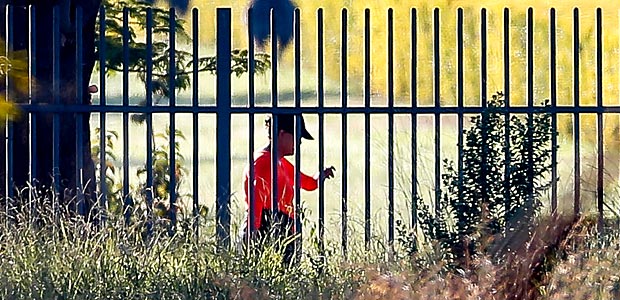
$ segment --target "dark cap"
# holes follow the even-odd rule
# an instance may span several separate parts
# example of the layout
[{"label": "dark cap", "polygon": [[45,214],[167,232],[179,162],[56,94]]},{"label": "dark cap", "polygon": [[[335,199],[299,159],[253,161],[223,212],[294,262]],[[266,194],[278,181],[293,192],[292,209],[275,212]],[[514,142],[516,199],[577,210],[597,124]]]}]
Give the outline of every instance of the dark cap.
[{"label": "dark cap", "polygon": [[[283,129],[284,131],[294,135],[295,133],[295,116],[297,115],[291,114],[276,114],[278,124],[277,127],[278,131]],[[309,140],[315,140],[306,128],[304,119],[302,115],[298,115],[300,116],[302,137]]]}]

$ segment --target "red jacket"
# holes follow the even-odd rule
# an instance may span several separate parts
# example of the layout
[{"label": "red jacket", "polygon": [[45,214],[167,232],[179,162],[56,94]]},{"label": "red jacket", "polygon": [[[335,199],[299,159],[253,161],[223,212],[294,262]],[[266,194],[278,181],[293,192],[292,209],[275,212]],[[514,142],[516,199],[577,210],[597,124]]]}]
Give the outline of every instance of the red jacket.
[{"label": "red jacket", "polygon": [[[261,222],[261,214],[264,209],[271,210],[272,195],[271,192],[271,181],[272,177],[271,170],[271,152],[266,150],[262,150],[255,153],[254,168],[254,221],[254,229],[260,228]],[[278,163],[277,177],[278,203],[278,210],[288,215],[291,219],[295,219],[294,194],[295,168],[286,158],[281,158]],[[311,191],[317,189],[319,183],[314,178],[303,173],[300,173],[301,183],[300,189]],[[249,175],[249,166],[244,169],[244,178],[243,183],[246,203],[249,208],[249,191],[248,187]],[[252,220],[248,218],[248,223]]]}]

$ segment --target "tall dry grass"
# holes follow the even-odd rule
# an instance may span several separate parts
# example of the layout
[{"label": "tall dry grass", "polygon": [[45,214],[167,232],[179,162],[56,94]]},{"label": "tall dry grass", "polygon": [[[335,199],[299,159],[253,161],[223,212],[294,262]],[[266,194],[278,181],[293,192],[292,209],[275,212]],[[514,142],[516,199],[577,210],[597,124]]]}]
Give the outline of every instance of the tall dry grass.
[{"label": "tall dry grass", "polygon": [[619,265],[616,259],[619,231],[615,229],[597,239],[593,219],[551,218],[542,220],[530,239],[518,239],[526,233],[516,233],[510,238],[512,251],[495,250],[495,255],[472,257],[468,268],[458,273],[443,268],[442,261],[431,253],[420,253],[412,257],[400,254],[385,257],[386,248],[373,247],[374,251],[364,251],[364,245],[351,245],[350,257],[345,258],[338,254],[338,245],[327,244],[329,257],[323,258],[308,244],[300,265],[285,267],[280,262],[280,252],[272,246],[260,254],[221,249],[213,236],[204,235],[196,240],[189,232],[179,231],[173,236],[168,236],[166,219],[155,219],[154,235],[148,239],[144,234],[144,224],[138,220],[132,226],[125,226],[122,219],[111,215],[106,224],[98,227],[45,200],[29,203],[24,200],[25,206],[0,216],[0,294],[3,299],[152,299],[445,299],[617,299]]},{"label": "tall dry grass", "polygon": [[570,218],[557,216],[547,218],[539,223],[530,239],[522,239],[523,233],[516,233],[508,238],[513,247],[511,251],[504,251],[500,258],[490,254],[485,256],[472,258],[470,268],[461,273],[445,273],[438,269],[373,272],[368,273],[356,296],[356,299],[617,299],[620,295],[620,279],[615,258],[618,252],[617,229],[601,238],[596,238],[595,222],[593,218]]}]

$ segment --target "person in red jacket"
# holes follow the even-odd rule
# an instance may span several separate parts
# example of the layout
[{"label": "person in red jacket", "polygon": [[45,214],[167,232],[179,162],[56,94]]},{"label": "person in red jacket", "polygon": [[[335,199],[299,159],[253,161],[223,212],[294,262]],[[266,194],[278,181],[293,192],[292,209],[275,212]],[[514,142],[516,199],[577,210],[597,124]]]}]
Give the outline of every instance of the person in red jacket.
[{"label": "person in red jacket", "polygon": [[[287,239],[295,234],[295,203],[294,199],[295,191],[295,167],[284,157],[295,154],[295,140],[294,135],[295,114],[277,114],[276,118],[277,146],[275,147],[278,160],[277,167],[277,208],[272,210],[272,172],[271,153],[273,146],[271,142],[271,117],[265,121],[270,143],[254,153],[254,172],[253,183],[249,184],[250,177],[248,165],[245,169],[243,182],[245,198],[248,209],[250,205],[250,188],[254,188],[254,200],[253,215],[249,215],[249,208],[246,213],[247,217],[245,230],[246,238],[261,238],[276,236],[281,239]],[[320,181],[334,176],[335,168],[331,166],[321,172],[317,172],[313,177],[300,172],[300,188],[309,191],[316,190]],[[285,247],[284,256],[284,262],[291,262],[294,250],[294,244],[289,240]],[[302,138],[312,140],[312,135],[306,129],[304,119],[300,115]]]}]

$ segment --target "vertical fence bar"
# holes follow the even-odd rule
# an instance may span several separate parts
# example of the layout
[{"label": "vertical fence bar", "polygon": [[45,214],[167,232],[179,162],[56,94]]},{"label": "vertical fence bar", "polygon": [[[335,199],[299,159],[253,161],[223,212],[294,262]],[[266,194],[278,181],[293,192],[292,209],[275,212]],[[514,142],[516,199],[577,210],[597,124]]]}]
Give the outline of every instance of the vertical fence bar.
[{"label": "vertical fence bar", "polygon": [[[255,115],[253,111],[255,104],[255,61],[254,57],[255,53],[254,46],[253,29],[253,10],[251,7],[248,11],[248,66],[249,70],[248,79],[248,104],[250,109],[249,118],[249,126],[248,165],[249,166],[247,187],[248,191],[248,207],[249,205],[247,224],[247,242],[249,243],[252,232],[256,229],[254,225],[255,220],[254,218],[255,210],[254,167],[254,134],[255,128],[254,124],[255,120]],[[297,35],[295,39],[299,39]]]},{"label": "vertical fence bar", "polygon": [[388,89],[387,102],[389,110],[388,117],[388,241],[393,248],[394,234],[394,152],[393,146],[394,142],[394,72],[394,67],[393,54],[394,50],[393,23],[393,8],[388,8],[387,25],[388,26],[387,39],[388,50],[387,57],[387,85]]},{"label": "vertical fence bar", "polygon": [[[324,78],[324,24],[323,9],[319,8],[317,12],[318,37],[317,46],[318,50],[317,57],[318,69],[317,75],[318,93],[317,91],[319,115],[318,116],[318,132],[319,155],[318,160],[320,173],[324,170],[324,158],[325,154],[324,139],[324,113],[323,111],[325,99]],[[324,180],[320,179],[319,182],[319,248],[322,254],[324,252],[325,216],[325,195]]]},{"label": "vertical fence bar", "polygon": [[578,111],[580,107],[580,50],[579,9],[574,7],[573,14],[573,93],[575,110],[573,115],[574,121],[574,177],[574,215],[576,216],[580,215],[581,186],[580,149],[580,115]]},{"label": "vertical fence bar", "polygon": [[[347,258],[348,230],[348,188],[347,184],[348,170],[348,157],[347,153],[348,129],[348,117],[346,112],[341,115],[342,139],[342,144],[341,148],[342,152],[342,164],[341,209],[342,234],[341,245],[342,252],[344,257]],[[345,112],[348,104],[348,56],[348,46],[347,42],[348,38],[348,18],[347,9],[343,7],[341,14],[341,66],[341,70],[340,74],[341,80],[341,106]]]},{"label": "vertical fence bar", "polygon": [[556,109],[557,105],[557,74],[556,65],[557,61],[556,57],[557,53],[556,32],[556,12],[555,8],[551,8],[550,11],[550,86],[552,118],[551,125],[552,129],[551,154],[552,167],[551,174],[551,206],[552,214],[557,213],[557,133],[557,113]]},{"label": "vertical fence bar", "polygon": [[272,116],[271,123],[271,168],[272,178],[271,182],[272,210],[272,220],[275,220],[276,214],[278,210],[278,203],[280,199],[278,199],[278,185],[277,181],[278,175],[278,165],[279,157],[277,152],[278,138],[278,118],[277,114],[278,100],[278,87],[277,83],[278,77],[278,46],[276,30],[277,26],[277,17],[272,8],[271,11],[270,17],[271,33],[271,45],[272,49],[271,53],[272,65],[271,72],[272,70],[271,87]]},{"label": "vertical fence bar", "polygon": [[411,76],[410,80],[411,114],[411,180],[412,184],[411,188],[412,192],[411,199],[411,228],[417,229],[418,219],[417,212],[418,204],[417,202],[418,198],[417,163],[417,122],[417,10],[413,7],[410,12],[411,24],[411,35],[410,39],[411,43]]},{"label": "vertical fence bar", "polygon": [[[300,190],[301,184],[301,159],[300,148],[302,135],[301,126],[301,119],[300,115],[297,115],[295,121],[295,176],[294,180],[295,192],[295,207],[294,211],[295,229],[295,233],[298,235],[295,241],[297,245],[295,249],[298,251],[295,256],[298,261],[301,256],[301,251],[303,244],[301,217],[301,194]],[[300,9],[296,8],[294,12],[294,46],[295,50],[294,57],[295,80],[294,95],[295,108],[301,107],[301,28]]]},{"label": "vertical fence bar", "polygon": [[458,194],[460,199],[462,199],[463,191],[463,145],[464,117],[463,113],[464,101],[464,58],[463,60],[464,48],[463,23],[464,22],[463,9],[459,7],[457,10],[457,86],[458,127],[458,176],[459,180],[458,185]]},{"label": "vertical fence bar", "polygon": [[[484,111],[488,107],[487,90],[487,17],[486,8],[481,8],[480,46],[480,87],[481,105]],[[487,159],[489,154],[488,141],[488,129],[489,117],[488,113],[482,112],[482,121],[481,140],[482,144],[481,167],[481,179],[482,203],[489,203],[489,194],[487,182],[488,172],[488,166]]]},{"label": "vertical fence bar", "polygon": [[[102,111],[106,104],[106,38],[105,34],[106,30],[106,10],[104,5],[101,5],[99,9],[99,43],[98,47],[99,55],[99,98],[99,105],[102,110],[99,117],[99,167],[99,183],[100,195],[99,204],[101,213],[100,213],[99,217],[102,224],[106,221],[107,203],[107,195],[106,172],[107,168],[106,159],[106,114]],[[148,54],[147,59],[151,56]]]},{"label": "vertical fence bar", "polygon": [[[12,121],[7,116],[5,123],[5,132],[6,136],[5,147],[5,174],[6,178],[5,187],[6,217],[8,218],[12,214],[14,198],[13,148],[14,136],[14,130]],[[5,55],[9,60],[13,60],[13,28],[14,24],[13,15],[13,11],[14,7],[11,5],[6,5],[6,13],[5,32],[6,36],[5,51]],[[11,79],[12,70],[9,70],[7,76],[5,76],[5,101],[10,101],[13,97],[12,93],[13,83]]]},{"label": "vertical fence bar", "polygon": [[[30,33],[29,38],[28,60],[29,70],[29,103],[33,104],[37,102],[36,85],[35,81],[36,75],[36,27],[35,18],[36,10],[34,5],[29,5],[29,29]],[[37,170],[38,166],[37,151],[37,113],[29,113],[30,133],[29,139],[30,149],[30,162],[29,171],[30,175],[29,179],[33,189],[37,186],[36,182],[38,177]],[[29,201],[31,216],[31,225],[34,220],[36,211],[37,209],[35,199],[36,195],[34,190],[29,191]]]},{"label": "vertical fence bar", "polygon": [[510,48],[510,11],[508,8],[504,8],[503,33],[503,44],[504,82],[504,105],[505,109],[504,118],[505,125],[504,138],[505,150],[504,154],[505,158],[504,171],[504,198],[505,204],[504,221],[506,225],[509,224],[511,207],[509,201],[511,196],[510,189],[510,167],[511,163],[510,142],[510,76],[510,57],[511,53]]},{"label": "vertical fence bar", "polygon": [[[152,236],[153,218],[153,197],[154,193],[153,186],[153,117],[150,111],[146,114],[146,184],[147,188],[146,192],[147,208],[147,235]],[[153,42],[152,38],[153,34],[153,10],[149,7],[146,12],[146,106],[149,111],[153,107],[153,63],[152,59],[153,53]]]},{"label": "vertical fence bar", "polygon": [[193,152],[192,156],[193,158],[193,191],[192,195],[193,211],[193,226],[195,238],[198,239],[199,235],[199,197],[198,199],[199,191],[199,131],[198,121],[199,93],[199,13],[198,8],[194,7],[192,10],[192,73],[192,100],[193,114],[192,112]]},{"label": "vertical fence bar", "polygon": [[[52,125],[53,137],[52,156],[54,188],[54,197],[53,202],[54,218],[56,222],[58,221],[59,207],[59,203],[61,195],[60,170],[60,116],[58,112],[54,112],[53,115]],[[52,86],[53,104],[58,105],[60,104],[60,63],[61,55],[60,51],[61,45],[61,39],[59,19],[60,18],[58,5],[53,7],[53,23],[52,21],[53,33],[53,65]]]},{"label": "vertical fence bar", "polygon": [[[76,188],[77,204],[78,213],[83,216],[87,215],[83,190],[83,175],[84,157],[83,152],[84,142],[83,113],[75,113],[76,123],[76,142],[75,149],[76,153],[75,174],[76,181],[75,184]],[[76,59],[76,101],[78,105],[84,105],[83,92],[84,92],[83,71],[83,38],[82,36],[83,20],[82,6],[77,6],[75,11]]]},{"label": "vertical fence bar", "polygon": [[[324,102],[324,38],[323,9],[319,8],[317,12],[317,33],[318,37],[317,44],[317,62],[318,66],[317,75],[317,91],[319,114],[318,113],[319,129],[318,139],[319,145],[319,172],[324,171],[324,114],[323,112]],[[319,182],[319,222],[318,226],[319,240],[319,249],[320,253],[324,253],[324,226],[325,202],[324,195],[324,180],[320,179]]]},{"label": "vertical fence bar", "polygon": [[[177,206],[176,202],[177,198],[177,187],[176,140],[176,117],[175,113],[170,113],[169,118],[170,125],[169,146],[170,163],[169,172],[170,184],[169,188],[170,200],[169,206],[170,222],[171,220],[170,234],[172,234],[176,231],[177,215]],[[169,17],[170,21],[169,26],[169,76],[168,80],[169,90],[169,106],[173,109],[176,105],[176,15],[174,7],[169,9]]]},{"label": "vertical fence bar", "polygon": [[216,142],[217,148],[216,152],[217,170],[216,184],[217,202],[216,208],[217,222],[217,233],[219,240],[221,246],[228,247],[230,241],[229,237],[230,229],[230,214],[229,210],[230,188],[230,155],[231,143],[230,139],[231,111],[231,8],[217,8],[217,34],[216,71],[217,77],[216,81],[217,135]]},{"label": "vertical fence bar", "polygon": [[[127,112],[123,112],[122,119],[123,129],[123,201],[123,209],[126,226],[128,224],[129,226],[133,208],[133,202],[129,193],[129,115]],[[127,7],[123,7],[123,26],[122,33],[123,47],[122,51],[123,67],[122,82],[123,80],[122,94],[122,106],[126,109],[129,105],[129,41],[130,37],[129,28],[129,11]]]},{"label": "vertical fence bar", "polygon": [[364,116],[365,124],[365,191],[365,246],[368,251],[370,247],[371,229],[370,213],[371,205],[371,199],[370,178],[371,174],[370,163],[370,114],[369,114],[371,103],[370,77],[371,65],[370,30],[370,9],[366,8],[365,10],[364,33],[364,102],[365,112]]},{"label": "vertical fence bar", "polygon": [[434,109],[435,131],[435,136],[434,140],[435,146],[435,159],[434,163],[435,177],[435,214],[437,217],[440,213],[441,207],[440,201],[441,193],[441,173],[440,164],[441,158],[440,145],[441,125],[440,114],[439,112],[441,108],[440,91],[441,88],[440,83],[440,78],[441,74],[440,69],[440,13],[439,8],[434,8],[433,25],[433,36],[434,34],[433,43],[433,65],[434,69],[433,80]]},{"label": "vertical fence bar", "polygon": [[603,32],[602,21],[602,9],[597,7],[596,12],[596,75],[596,89],[597,111],[597,156],[598,160],[597,175],[597,200],[598,222],[598,229],[599,233],[603,233],[604,229],[604,221],[603,217],[604,209],[604,192],[603,194],[604,182],[603,174],[604,170],[604,149],[603,140],[604,136],[603,127],[603,41],[602,36]]},{"label": "vertical fence bar", "polygon": [[[176,184],[177,186],[176,177],[176,117],[175,113],[170,113],[169,118],[170,133],[169,138],[170,163],[169,172],[170,184],[169,188],[170,200],[169,206],[171,223],[171,231],[174,232],[176,228],[177,215],[176,202]],[[168,80],[169,90],[169,106],[173,109],[176,105],[176,16],[174,8],[170,8],[169,13],[169,67],[169,76]]]},{"label": "vertical fence bar", "polygon": [[[300,190],[301,184],[301,175],[300,171],[301,167],[301,161],[300,148],[302,135],[301,118],[301,114],[297,114],[294,119],[294,124],[295,154],[294,152],[295,168],[294,182],[295,202],[294,218],[295,222],[294,227],[295,234],[299,235],[295,238],[295,258],[298,262],[301,257],[302,241],[301,220],[301,199],[300,201],[301,194]],[[301,102],[301,92],[300,85],[296,85],[295,90],[295,107],[299,109]],[[295,82],[301,84],[300,77],[300,69],[298,69],[296,64],[295,77]]]},{"label": "vertical fence bar", "polygon": [[528,166],[527,170],[528,186],[528,192],[526,208],[529,214],[533,208],[534,187],[533,176],[534,178],[533,169],[533,120],[534,98],[534,18],[533,8],[529,7],[527,13],[527,109],[527,124],[528,128],[527,133],[527,143],[528,147],[527,152],[527,162]]}]

